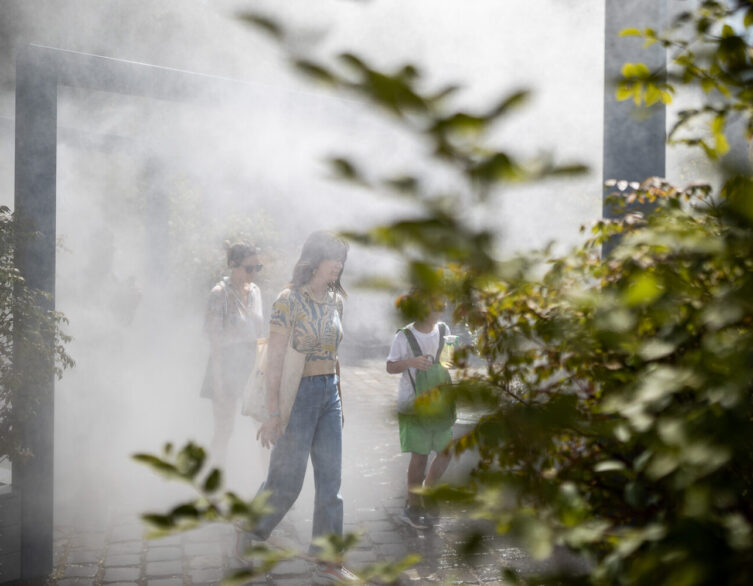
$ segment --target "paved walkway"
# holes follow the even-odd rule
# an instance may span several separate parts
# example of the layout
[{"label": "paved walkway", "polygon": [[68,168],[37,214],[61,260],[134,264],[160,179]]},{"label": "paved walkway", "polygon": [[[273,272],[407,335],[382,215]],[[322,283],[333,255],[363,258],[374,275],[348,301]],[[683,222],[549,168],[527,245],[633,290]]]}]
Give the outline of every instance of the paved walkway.
[{"label": "paved walkway", "polygon": [[[418,532],[400,523],[397,518],[404,504],[407,458],[400,454],[396,418],[392,409],[397,377],[385,374],[381,361],[343,368],[342,374],[345,407],[343,496],[345,500],[346,531],[362,531],[363,539],[349,555],[349,565],[354,568],[377,561],[400,559],[409,552],[421,553],[422,561],[402,576],[401,584],[453,583],[458,584],[502,584],[500,569],[505,567],[525,572],[532,564],[523,551],[498,537],[486,538],[471,558],[460,557],[457,547],[472,528],[470,522],[444,515],[432,532]],[[177,586],[218,583],[233,566],[234,530],[224,525],[208,526],[183,534],[157,540],[144,540],[144,528],[134,512],[112,512],[103,527],[86,530],[57,526],[55,547],[56,565],[53,583],[63,586],[82,584]],[[310,538],[313,488],[309,474],[299,501],[275,533],[305,550]],[[282,586],[310,584],[310,568],[307,562],[296,559],[282,563],[271,572],[252,583]],[[459,478],[473,465],[469,459],[453,462],[447,478]]]}]

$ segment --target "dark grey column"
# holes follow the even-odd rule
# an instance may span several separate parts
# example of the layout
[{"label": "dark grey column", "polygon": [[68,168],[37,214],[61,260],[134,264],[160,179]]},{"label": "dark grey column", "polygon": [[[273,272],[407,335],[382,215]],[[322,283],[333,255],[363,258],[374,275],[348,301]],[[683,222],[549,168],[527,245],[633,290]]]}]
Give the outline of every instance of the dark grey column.
[{"label": "dark grey column", "polygon": [[[652,71],[666,66],[666,50],[657,43],[647,49],[643,48],[643,39],[636,37],[618,37],[619,31],[626,28],[637,28],[641,30],[647,27],[660,31],[667,25],[667,0],[606,0],[605,47],[604,141],[603,146],[603,180],[614,179],[632,181],[641,181],[652,176],[665,176],[665,164],[666,108],[660,102],[647,110],[643,108],[637,109],[632,101],[618,102],[615,97],[615,89],[624,63],[645,62]],[[603,207],[603,217],[614,217],[606,202]],[[612,190],[606,189],[605,195]]]},{"label": "dark grey column", "polygon": [[[15,259],[28,287],[44,293],[38,301],[41,310],[54,308],[56,213],[57,77],[39,50],[29,47],[20,52],[17,63],[16,90],[15,197],[16,232]],[[26,584],[43,584],[53,568],[53,401],[54,375],[53,364],[44,355],[52,349],[54,342],[49,331],[31,342],[40,331],[34,315],[16,320],[14,335],[14,368],[20,383],[13,411],[23,431],[23,441],[31,453],[30,457],[13,463],[13,492],[19,495],[21,512],[21,581]]]}]

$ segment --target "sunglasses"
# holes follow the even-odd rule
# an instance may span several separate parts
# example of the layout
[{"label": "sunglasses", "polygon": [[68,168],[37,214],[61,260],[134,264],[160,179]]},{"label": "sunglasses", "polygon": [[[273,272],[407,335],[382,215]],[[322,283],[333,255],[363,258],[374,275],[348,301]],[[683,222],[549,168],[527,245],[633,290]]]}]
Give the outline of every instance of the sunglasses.
[{"label": "sunglasses", "polygon": [[251,274],[257,271],[257,272],[262,270],[263,266],[263,264],[258,264],[254,265],[242,265],[245,270],[247,274]]}]

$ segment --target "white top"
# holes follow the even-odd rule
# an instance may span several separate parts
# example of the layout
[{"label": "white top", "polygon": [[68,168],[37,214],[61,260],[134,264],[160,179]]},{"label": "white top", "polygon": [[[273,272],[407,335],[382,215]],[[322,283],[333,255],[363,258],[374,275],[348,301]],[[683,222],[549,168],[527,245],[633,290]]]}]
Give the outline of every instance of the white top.
[{"label": "white top", "polygon": [[[408,374],[409,370],[415,382],[416,369],[411,368],[402,372],[398,386],[397,407],[399,413],[407,413],[412,412],[415,399],[414,389]],[[408,327],[415,337],[423,354],[428,354],[435,358],[439,345],[439,325],[436,324],[430,333],[421,333],[411,323]],[[393,341],[387,358],[387,362],[395,362],[412,358],[414,354],[404,332],[398,331]],[[450,331],[448,326],[445,326],[445,335],[449,335]]]}]

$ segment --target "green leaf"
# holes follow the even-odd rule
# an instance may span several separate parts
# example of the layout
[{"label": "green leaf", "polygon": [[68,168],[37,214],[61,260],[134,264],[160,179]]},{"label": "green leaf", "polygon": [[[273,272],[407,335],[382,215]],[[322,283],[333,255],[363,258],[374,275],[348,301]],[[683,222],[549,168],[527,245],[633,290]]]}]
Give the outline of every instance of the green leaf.
[{"label": "green leaf", "polygon": [[753,6],[746,11],[744,18],[744,26],[747,28],[753,26]]},{"label": "green leaf", "polygon": [[663,287],[658,279],[652,274],[648,272],[643,272],[631,279],[627,286],[627,290],[624,295],[624,300],[627,305],[631,307],[639,305],[646,305],[656,300],[663,292]]},{"label": "green leaf", "polygon": [[366,183],[360,171],[353,162],[343,157],[335,157],[328,160],[334,173],[338,178],[356,183],[362,185]]},{"label": "green leaf", "polygon": [[400,176],[387,179],[383,183],[397,192],[408,194],[416,194],[419,189],[419,180],[415,177],[406,175],[404,176]]},{"label": "green leaf", "polygon": [[629,99],[633,96],[633,85],[622,81],[618,86],[616,92],[616,99],[619,101],[623,101]]},{"label": "green leaf", "polygon": [[523,178],[523,171],[506,153],[498,152],[482,161],[470,169],[471,178],[487,183],[491,183],[503,181],[511,181]]},{"label": "green leaf", "polygon": [[641,31],[636,28],[627,28],[621,30],[618,35],[619,37],[636,36],[642,36],[642,35]]},{"label": "green leaf", "polygon": [[175,522],[172,516],[168,515],[150,514],[142,515],[142,519],[147,523],[159,529],[166,530],[171,529],[175,527]]},{"label": "green leaf", "polygon": [[501,116],[506,114],[512,110],[520,107],[527,103],[530,97],[531,92],[527,90],[517,90],[503,99],[500,103],[484,116],[487,120],[493,120]]},{"label": "green leaf", "polygon": [[311,61],[303,59],[298,59],[294,61],[294,66],[299,72],[316,81],[328,85],[336,85],[339,81],[335,75],[322,66]]},{"label": "green leaf", "polygon": [[628,78],[647,79],[651,74],[650,69],[643,63],[627,63],[622,66],[621,72],[623,77]]},{"label": "green leaf", "polygon": [[203,489],[205,492],[210,494],[216,492],[220,488],[222,479],[222,475],[220,469],[214,468],[205,480]]},{"label": "green leaf", "polygon": [[183,518],[187,518],[195,520],[199,518],[200,514],[197,508],[194,504],[188,503],[176,507],[171,511],[170,516],[174,519]]},{"label": "green leaf", "polygon": [[281,40],[284,36],[284,29],[278,22],[271,18],[255,12],[243,12],[238,17],[239,19],[255,27],[260,29],[269,34],[276,39]]},{"label": "green leaf", "polygon": [[720,115],[715,116],[711,123],[711,129],[714,136],[715,144],[714,149],[719,156],[726,154],[729,150],[729,145],[724,132],[726,121],[726,116],[720,114]]},{"label": "green leaf", "polygon": [[648,83],[646,86],[645,95],[645,102],[647,106],[651,106],[660,101],[662,96],[662,93],[656,85],[652,83]]}]

